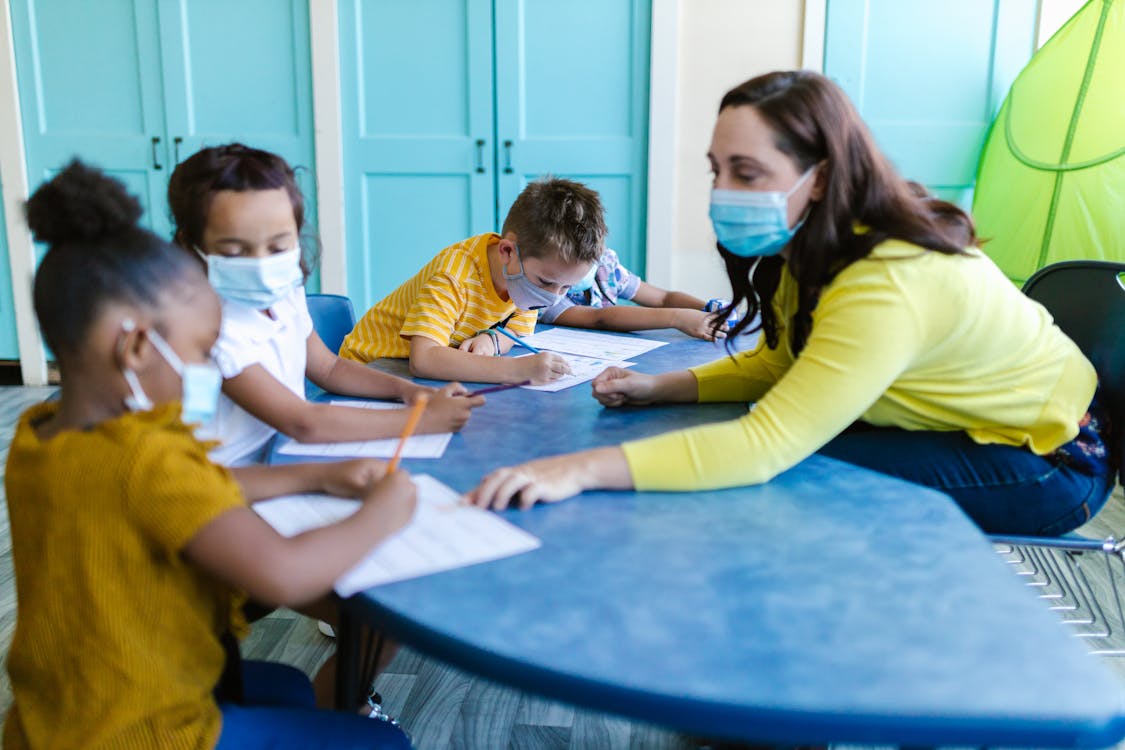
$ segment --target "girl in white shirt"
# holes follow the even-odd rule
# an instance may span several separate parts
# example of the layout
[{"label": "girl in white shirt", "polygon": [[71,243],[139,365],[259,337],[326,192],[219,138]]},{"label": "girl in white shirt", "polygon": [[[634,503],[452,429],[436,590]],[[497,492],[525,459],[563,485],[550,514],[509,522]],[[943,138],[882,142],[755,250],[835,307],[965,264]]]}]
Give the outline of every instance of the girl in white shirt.
[{"label": "girl in white shirt", "polygon": [[468,397],[466,389],[454,382],[437,391],[333,355],[313,329],[303,286],[309,270],[299,242],[304,228],[304,203],[291,167],[278,155],[237,144],[203,149],[176,166],[167,189],[177,245],[200,256],[223,305],[222,331],[213,354],[223,376],[223,399],[208,432],[222,443],[210,456],[224,465],[244,465],[261,459],[275,431],[307,443],[355,441],[399,436],[406,421],[408,409],[373,410],[310,402],[304,396],[304,378],[329,392],[358,397],[401,400],[409,405],[421,393],[430,393],[430,401],[416,430],[421,433],[459,431],[483,397]]}]

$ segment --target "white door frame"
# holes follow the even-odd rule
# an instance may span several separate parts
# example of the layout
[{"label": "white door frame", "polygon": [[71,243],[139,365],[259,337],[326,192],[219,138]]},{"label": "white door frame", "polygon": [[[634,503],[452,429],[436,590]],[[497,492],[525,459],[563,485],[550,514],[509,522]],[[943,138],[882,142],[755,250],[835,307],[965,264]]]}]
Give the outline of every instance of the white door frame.
[{"label": "white door frame", "polygon": [[811,70],[823,73],[827,7],[828,0],[805,0],[804,10],[801,59],[801,68]]},{"label": "white door frame", "polygon": [[646,240],[646,279],[659,287],[671,288],[674,275],[674,249],[678,196],[677,154],[678,149],[679,55],[680,0],[652,0],[651,25]]},{"label": "white door frame", "polygon": [[22,380],[25,385],[46,385],[48,376],[45,349],[39,334],[34,311],[32,291],[36,259],[32,238],[24,220],[23,205],[30,193],[29,189],[21,121],[9,0],[0,0],[0,182],[3,186],[3,203],[12,286],[12,293]]},{"label": "white door frame", "polygon": [[346,249],[342,139],[341,98],[339,56],[338,0],[309,0],[313,104],[315,170],[318,216],[317,228],[322,247],[320,272],[321,292],[347,295]]}]

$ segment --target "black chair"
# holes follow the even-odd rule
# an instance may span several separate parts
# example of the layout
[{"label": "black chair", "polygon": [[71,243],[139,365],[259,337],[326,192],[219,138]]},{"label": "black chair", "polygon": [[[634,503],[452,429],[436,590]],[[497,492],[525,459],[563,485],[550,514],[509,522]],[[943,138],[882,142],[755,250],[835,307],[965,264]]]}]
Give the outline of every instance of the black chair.
[{"label": "black chair", "polygon": [[313,322],[314,329],[330,351],[338,354],[344,338],[354,328],[356,321],[354,308],[350,299],[346,296],[331,294],[308,294],[307,299],[309,312]]},{"label": "black chair", "polygon": [[[1106,655],[1125,655],[1125,610],[1122,605],[1122,592],[1125,588],[1125,542],[1114,539],[1092,540],[1073,534],[1053,539],[995,535],[991,537],[999,552],[1029,581],[1074,630],[1076,636],[1087,639],[1094,652]],[[1039,270],[1022,287],[1025,294],[1045,307],[1062,330],[1077,344],[1097,369],[1101,393],[1110,414],[1110,448],[1116,457],[1120,473],[1125,465],[1125,362],[1125,263],[1085,260],[1060,262]]]},{"label": "black chair", "polygon": [[1040,270],[1027,281],[1023,289],[1025,294],[1045,307],[1058,325],[1080,348],[1097,370],[1102,394],[1110,413],[1112,431],[1119,468],[1125,468],[1124,441],[1120,440],[1125,421],[1125,263],[1102,261],[1078,260],[1057,263]]}]

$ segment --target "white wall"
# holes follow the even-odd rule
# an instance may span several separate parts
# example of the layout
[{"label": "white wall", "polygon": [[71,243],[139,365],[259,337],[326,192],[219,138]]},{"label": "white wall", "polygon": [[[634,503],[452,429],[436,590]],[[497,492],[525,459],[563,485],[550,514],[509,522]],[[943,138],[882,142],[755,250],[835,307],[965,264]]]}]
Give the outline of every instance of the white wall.
[{"label": "white wall", "polygon": [[730,294],[730,288],[718,256],[708,214],[710,175],[706,155],[719,102],[725,91],[747,79],[770,70],[800,68],[805,2],[766,0],[681,0],[678,42],[678,110],[676,120],[675,172],[677,180],[671,251],[671,286],[706,299]]},{"label": "white wall", "polygon": [[1085,4],[1086,0],[1040,0],[1040,14],[1038,26],[1037,48],[1042,46],[1065,22]]}]

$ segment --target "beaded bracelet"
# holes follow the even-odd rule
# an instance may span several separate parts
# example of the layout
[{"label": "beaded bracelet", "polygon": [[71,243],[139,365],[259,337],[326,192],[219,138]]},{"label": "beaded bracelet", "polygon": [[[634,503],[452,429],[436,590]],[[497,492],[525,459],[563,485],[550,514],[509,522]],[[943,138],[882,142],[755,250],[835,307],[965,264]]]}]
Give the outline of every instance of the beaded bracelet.
[{"label": "beaded bracelet", "polygon": [[486,334],[490,336],[494,349],[493,356],[500,356],[501,354],[499,347],[499,337],[495,330],[490,328],[488,329],[483,329],[477,332],[477,335]]}]

